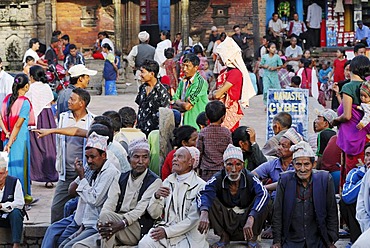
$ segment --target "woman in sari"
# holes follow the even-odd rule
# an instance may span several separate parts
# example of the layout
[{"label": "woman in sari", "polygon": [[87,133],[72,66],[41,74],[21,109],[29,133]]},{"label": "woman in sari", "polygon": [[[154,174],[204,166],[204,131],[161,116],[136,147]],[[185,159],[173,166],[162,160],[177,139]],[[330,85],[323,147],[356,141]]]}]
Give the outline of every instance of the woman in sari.
[{"label": "woman in sari", "polygon": [[3,132],[2,135],[2,139],[4,142],[4,151],[9,153],[8,171],[9,175],[16,177],[20,180],[25,197],[26,204],[32,202],[30,182],[30,137],[28,127],[30,125],[35,125],[35,120],[32,105],[29,100],[25,95],[29,88],[29,81],[27,75],[23,74],[16,75],[12,88],[12,93],[6,96],[3,102],[1,114],[2,114],[3,122],[6,130],[10,131],[10,136],[8,139]]},{"label": "woman in sari", "polygon": [[341,167],[341,173],[342,179],[345,179],[345,175],[358,164],[359,160],[364,161],[364,148],[366,141],[366,136],[370,131],[370,124],[360,130],[356,127],[364,114],[362,111],[356,108],[361,104],[360,95],[360,89],[361,85],[370,72],[370,60],[365,56],[360,55],[355,57],[350,64],[350,70],[351,72],[350,77],[351,81],[343,86],[341,91],[342,101],[337,111],[339,116],[334,120],[333,125],[339,126],[338,132],[337,145],[345,154],[345,165]]},{"label": "woman in sari", "polygon": [[218,45],[216,51],[222,63],[226,65],[226,69],[221,72],[216,83],[216,91],[213,92],[213,98],[223,101],[226,107],[226,113],[224,121],[222,124],[232,132],[239,127],[239,123],[243,116],[242,107],[247,107],[249,104],[249,99],[257,94],[254,89],[248,72],[241,55],[241,50],[232,38],[227,37],[224,41]]},{"label": "woman in sari", "polygon": [[[49,188],[53,188],[53,182],[58,182],[58,174],[55,167],[56,157],[56,142],[55,135],[49,135],[39,140],[35,132],[30,133],[31,151],[32,149],[31,158],[31,164],[30,168],[31,174],[31,180],[39,182],[46,182],[45,187]],[[45,73],[41,66],[35,65],[30,68],[30,86],[28,91],[25,96],[29,99],[32,104],[34,111],[37,129],[44,129],[57,128],[51,107],[51,103],[54,98],[53,93],[49,85],[48,85]]]}]

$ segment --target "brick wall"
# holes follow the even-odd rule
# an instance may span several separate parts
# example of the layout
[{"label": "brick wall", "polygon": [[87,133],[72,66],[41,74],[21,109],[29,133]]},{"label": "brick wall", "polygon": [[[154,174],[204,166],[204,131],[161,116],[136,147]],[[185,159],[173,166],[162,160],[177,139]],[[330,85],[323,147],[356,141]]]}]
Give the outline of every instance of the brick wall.
[{"label": "brick wall", "polygon": [[[77,47],[92,47],[97,38],[97,33],[100,31],[114,31],[114,20],[106,12],[101,6],[99,0],[80,0],[72,2],[65,0],[58,0],[56,9],[57,11],[56,15],[57,29],[62,31],[63,34],[67,34],[70,36],[71,42],[77,45]],[[81,12],[80,6],[99,6],[96,11],[96,18],[97,18],[95,27],[81,27]]]}]

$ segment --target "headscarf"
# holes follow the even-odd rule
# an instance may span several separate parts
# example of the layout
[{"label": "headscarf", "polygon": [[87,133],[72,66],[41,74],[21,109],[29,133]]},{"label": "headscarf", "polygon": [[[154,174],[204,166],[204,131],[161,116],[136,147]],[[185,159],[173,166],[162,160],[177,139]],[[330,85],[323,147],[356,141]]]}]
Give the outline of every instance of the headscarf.
[{"label": "headscarf", "polygon": [[194,169],[198,167],[200,158],[200,152],[196,147],[192,147],[184,146],[183,147],[188,150],[192,158],[194,159],[193,168]]},{"label": "headscarf", "polygon": [[240,70],[243,76],[242,94],[241,95],[240,104],[244,107],[249,107],[249,101],[252,97],[256,95],[256,93],[252,84],[249,74],[242,57],[241,49],[233,39],[227,36],[226,39],[218,45],[216,49],[216,53],[220,56],[225,65],[229,67],[234,67]]}]

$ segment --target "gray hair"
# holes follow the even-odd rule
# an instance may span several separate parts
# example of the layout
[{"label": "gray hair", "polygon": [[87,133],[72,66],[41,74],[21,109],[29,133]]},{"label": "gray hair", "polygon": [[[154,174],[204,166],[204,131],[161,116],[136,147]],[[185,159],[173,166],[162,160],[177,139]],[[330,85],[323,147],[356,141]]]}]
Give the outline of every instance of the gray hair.
[{"label": "gray hair", "polygon": [[8,163],[5,159],[4,157],[0,156],[0,169],[5,168],[6,172],[8,169]]}]

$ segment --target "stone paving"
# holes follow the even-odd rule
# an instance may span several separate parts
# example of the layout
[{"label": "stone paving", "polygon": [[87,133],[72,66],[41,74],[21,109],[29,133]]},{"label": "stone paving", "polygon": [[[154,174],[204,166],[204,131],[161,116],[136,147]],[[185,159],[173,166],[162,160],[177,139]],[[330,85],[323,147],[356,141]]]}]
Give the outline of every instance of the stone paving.
[{"label": "stone paving", "polygon": [[[31,220],[24,222],[28,225],[43,226],[50,224],[50,208],[54,191],[54,189],[48,189],[44,187],[44,183],[32,182],[32,194],[34,198],[39,198],[39,202],[34,205],[28,213]],[[118,110],[124,106],[130,106],[137,110],[137,106],[134,101],[136,94],[136,85],[133,84],[127,88],[125,94],[117,96],[92,96],[91,102],[89,106],[90,111],[95,114],[101,114],[107,110]],[[245,115],[241,122],[242,125],[246,125],[254,127],[256,129],[257,141],[260,145],[263,145],[265,141],[265,137],[266,121],[264,107],[262,101],[262,96],[256,96],[251,100],[250,105],[251,107],[245,110]],[[211,230],[208,235],[208,239],[211,244],[217,241],[219,239]],[[344,247],[348,243],[348,239],[337,241],[337,247]],[[263,247],[270,247],[272,240],[262,240],[261,242]],[[228,247],[247,247],[242,243],[234,243]],[[313,121],[312,117],[310,121]]]}]

